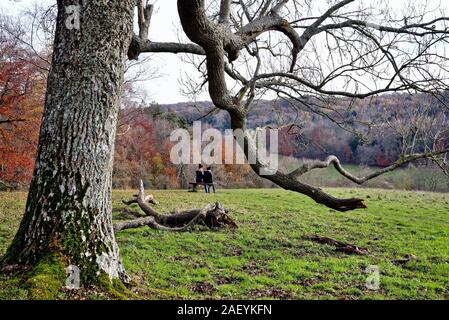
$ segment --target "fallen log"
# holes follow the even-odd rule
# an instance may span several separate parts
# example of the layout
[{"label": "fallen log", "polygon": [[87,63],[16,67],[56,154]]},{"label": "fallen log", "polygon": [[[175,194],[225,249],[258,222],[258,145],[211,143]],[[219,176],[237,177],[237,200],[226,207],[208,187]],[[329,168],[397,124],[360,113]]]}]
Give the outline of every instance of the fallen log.
[{"label": "fallen log", "polygon": [[218,202],[209,204],[202,208],[195,208],[168,214],[161,214],[149,205],[149,203],[156,204],[158,203],[152,195],[145,196],[143,182],[140,181],[139,193],[135,197],[136,199],[122,201],[125,205],[137,204],[146,216],[128,221],[119,222],[114,225],[115,232],[133,228],[138,228],[143,226],[147,226],[153,229],[167,231],[187,231],[197,224],[213,230],[224,228],[236,228],[237,226],[233,219],[228,215],[228,211]]}]

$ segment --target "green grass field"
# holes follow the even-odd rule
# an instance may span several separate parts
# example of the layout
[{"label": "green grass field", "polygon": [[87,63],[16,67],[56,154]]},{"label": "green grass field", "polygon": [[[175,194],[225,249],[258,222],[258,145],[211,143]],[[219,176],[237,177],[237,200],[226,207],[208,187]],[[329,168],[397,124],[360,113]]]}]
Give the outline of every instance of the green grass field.
[{"label": "green grass field", "polygon": [[[370,209],[343,213],[333,211],[297,194],[277,189],[244,190],[219,190],[217,194],[191,193],[184,191],[157,191],[153,193],[160,202],[159,211],[166,211],[203,205],[218,200],[228,209],[240,227],[236,231],[227,230],[216,232],[196,230],[182,233],[161,232],[144,228],[119,232],[118,239],[124,264],[136,284],[131,290],[143,299],[223,299],[405,299],[449,299],[449,194],[366,189],[329,189],[334,195],[365,197]],[[25,193],[0,193],[0,255],[4,253],[20,221],[26,199]],[[303,236],[314,234],[330,237],[368,248],[370,256],[350,255],[335,251],[334,247],[303,240]],[[11,283],[11,279],[0,276],[0,298],[26,298],[27,292]],[[367,275],[365,271],[368,266],[376,266],[380,273],[380,289],[370,290],[365,287]],[[117,220],[123,207],[120,200],[131,195],[133,191],[115,191],[114,196],[114,215]],[[414,255],[408,262],[398,261],[409,255]]]}]

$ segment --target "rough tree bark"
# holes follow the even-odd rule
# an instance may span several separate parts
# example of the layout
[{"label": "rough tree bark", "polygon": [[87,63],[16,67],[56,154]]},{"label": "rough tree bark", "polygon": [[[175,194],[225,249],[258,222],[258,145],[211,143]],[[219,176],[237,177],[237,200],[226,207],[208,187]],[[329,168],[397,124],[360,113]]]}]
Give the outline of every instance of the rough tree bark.
[{"label": "rough tree bark", "polygon": [[[58,12],[52,64],[49,76],[43,120],[39,142],[38,154],[33,179],[30,187],[25,213],[19,229],[3,260],[3,265],[34,265],[48,255],[62,256],[65,264],[78,266],[83,284],[96,282],[100,273],[105,273],[112,279],[125,277],[113,231],[111,208],[111,184],[116,123],[125,63],[132,36],[134,0],[95,0],[83,1],[57,0]],[[67,28],[71,18],[65,9],[72,5],[79,6],[80,28]]]}]

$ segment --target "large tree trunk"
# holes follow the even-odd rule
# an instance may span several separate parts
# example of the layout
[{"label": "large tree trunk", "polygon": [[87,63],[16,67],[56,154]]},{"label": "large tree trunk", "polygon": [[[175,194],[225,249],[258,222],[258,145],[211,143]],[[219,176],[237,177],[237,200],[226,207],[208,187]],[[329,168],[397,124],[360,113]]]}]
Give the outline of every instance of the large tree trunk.
[{"label": "large tree trunk", "polygon": [[[112,279],[124,276],[113,231],[111,208],[111,184],[116,123],[125,63],[128,49],[132,36],[133,10],[135,0],[100,0],[78,1],[59,0],[52,68],[49,75],[45,107],[39,143],[39,148],[34,175],[30,188],[25,213],[19,229],[3,260],[4,264],[36,265],[43,257],[55,254],[63,257],[64,264],[79,266],[81,279],[85,284],[94,283],[102,271]],[[66,27],[71,15],[65,9],[70,5],[79,5],[80,29]]]}]

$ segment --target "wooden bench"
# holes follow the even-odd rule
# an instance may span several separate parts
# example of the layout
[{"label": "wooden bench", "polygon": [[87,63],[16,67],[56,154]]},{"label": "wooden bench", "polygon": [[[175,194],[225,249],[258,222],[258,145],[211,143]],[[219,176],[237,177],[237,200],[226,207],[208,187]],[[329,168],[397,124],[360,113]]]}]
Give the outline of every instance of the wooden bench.
[{"label": "wooden bench", "polygon": [[192,187],[192,192],[197,192],[197,187],[199,186],[203,186],[208,185],[206,186],[212,187],[213,192],[216,193],[215,187],[214,183],[210,183],[196,182],[189,182],[189,186],[190,184]]}]

